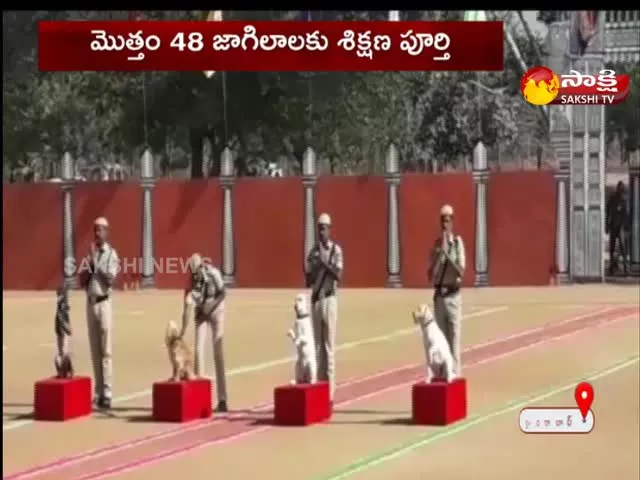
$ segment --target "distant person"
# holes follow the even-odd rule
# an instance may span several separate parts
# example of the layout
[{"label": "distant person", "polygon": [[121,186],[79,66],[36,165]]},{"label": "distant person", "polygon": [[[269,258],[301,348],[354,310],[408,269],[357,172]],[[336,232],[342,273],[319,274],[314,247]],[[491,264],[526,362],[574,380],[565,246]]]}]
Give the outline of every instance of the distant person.
[{"label": "distant person", "polygon": [[618,268],[618,255],[616,255],[616,245],[619,244],[619,254],[622,258],[624,275],[628,275],[627,256],[627,237],[630,218],[628,208],[628,203],[625,185],[621,180],[617,185],[615,192],[609,197],[606,208],[606,232],[609,236],[609,275],[613,275]]},{"label": "distant person", "polygon": [[215,381],[218,404],[217,405],[216,412],[228,412],[226,377],[223,346],[224,326],[224,317],[226,290],[220,270],[204,260],[199,253],[194,253],[189,260],[190,277],[186,291],[185,291],[181,337],[185,334],[186,329],[191,317],[195,317],[195,376],[204,376],[205,359],[204,355],[207,330],[211,331],[212,346],[215,371]]},{"label": "distant person", "polygon": [[342,278],[344,264],[342,248],[330,237],[331,219],[327,213],[323,213],[318,217],[317,226],[317,241],[307,257],[307,286],[311,288],[312,319],[317,357],[318,379],[330,382],[330,399],[333,405],[335,389],[335,353],[338,310],[337,287]]},{"label": "distant person", "polygon": [[462,309],[461,287],[466,265],[466,257],[464,243],[461,237],[453,232],[453,218],[454,212],[451,205],[443,205],[440,212],[441,231],[433,246],[428,274],[434,285],[434,312],[437,325],[444,334],[449,344],[454,361],[453,374],[461,376],[461,331]]},{"label": "distant person", "polygon": [[86,307],[88,330],[94,374],[95,402],[100,409],[111,409],[112,396],[112,287],[120,269],[120,264],[117,252],[107,241],[108,236],[109,224],[106,218],[100,217],[94,221],[94,240],[90,245],[90,251],[87,257],[89,267],[88,271],[81,272],[81,286],[86,289],[87,302]]}]

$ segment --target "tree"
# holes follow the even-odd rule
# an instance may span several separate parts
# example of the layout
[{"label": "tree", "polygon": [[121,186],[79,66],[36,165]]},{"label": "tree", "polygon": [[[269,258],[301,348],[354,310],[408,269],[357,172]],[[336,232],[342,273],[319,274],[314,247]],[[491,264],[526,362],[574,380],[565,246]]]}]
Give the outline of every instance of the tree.
[{"label": "tree", "polygon": [[[258,172],[265,163],[280,162],[291,172],[300,172],[303,151],[313,145],[325,171],[335,173],[377,173],[382,171],[384,154],[391,140],[401,149],[404,169],[425,171],[464,164],[479,138],[489,146],[498,144],[517,149],[523,129],[531,130],[531,122],[522,125],[524,103],[517,88],[520,75],[516,61],[507,53],[504,73],[410,72],[229,72],[208,79],[199,72],[159,72],[136,74],[76,72],[70,73],[38,73],[36,59],[37,21],[49,19],[127,19],[130,12],[48,12],[9,12],[3,16],[4,49],[3,68],[3,132],[5,160],[15,165],[34,152],[52,151],[57,159],[67,150],[87,164],[116,160],[136,165],[147,142],[167,170],[174,166],[183,167],[190,154],[191,177],[220,173],[219,157],[225,146],[231,147],[240,175]],[[225,11],[225,18],[244,20],[298,20],[305,17],[303,11]],[[314,20],[385,20],[386,11],[324,11],[314,13]],[[145,11],[145,18],[161,20],[202,19],[203,11]],[[403,18],[415,20],[459,20],[461,12],[417,12],[403,12]],[[529,62],[534,51],[525,36],[515,36]],[[501,89],[502,95],[488,94],[476,86],[477,81],[489,89]]]},{"label": "tree", "polygon": [[607,139],[609,144],[614,138],[618,139],[621,149],[621,158],[622,162],[627,162],[629,154],[640,149],[640,66],[636,66],[629,71],[627,65],[610,65],[611,68],[618,73],[624,73],[628,72],[631,77],[630,88],[630,92],[626,101],[620,104],[607,107],[606,112]]}]

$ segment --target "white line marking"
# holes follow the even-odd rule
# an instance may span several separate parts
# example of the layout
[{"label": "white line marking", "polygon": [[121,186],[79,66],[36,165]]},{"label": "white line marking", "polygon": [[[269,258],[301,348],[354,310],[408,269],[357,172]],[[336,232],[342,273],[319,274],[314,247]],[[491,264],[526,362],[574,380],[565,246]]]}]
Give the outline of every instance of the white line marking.
[{"label": "white line marking", "polygon": [[[8,476],[12,480],[22,480],[54,470],[89,460],[93,460],[128,448],[181,434],[206,428],[218,420],[214,419],[186,425],[155,433],[136,439],[110,445],[78,454],[73,456],[60,459],[51,463],[31,468]],[[509,357],[523,351],[530,350],[542,345],[548,345],[557,340],[570,338],[589,330],[619,322],[638,315],[634,314],[604,318],[594,325],[582,326],[577,330],[557,335],[547,336],[534,342],[503,353],[482,358],[465,365],[467,369]],[[421,364],[415,364],[398,367],[363,377],[349,379],[338,384],[339,390],[349,385],[366,382],[375,378],[412,368],[418,368]],[[388,386],[382,389],[352,398],[343,402],[339,402],[340,406],[370,398],[405,387],[415,382],[415,378],[407,382]],[[226,437],[215,439],[207,444],[227,443],[264,430],[271,427],[262,427]],[[271,404],[264,404],[253,407],[251,411],[257,412],[272,406]],[[473,345],[465,348],[463,352],[467,353],[477,350],[488,343],[479,346]],[[525,336],[537,332],[540,328],[535,328],[524,332],[519,336]],[[487,345],[495,345],[503,342],[503,337],[498,337]],[[593,315],[583,315],[570,321],[576,321]],[[552,326],[561,325],[569,320],[552,323]],[[233,414],[223,418],[233,418]],[[200,444],[197,448],[204,446]]]},{"label": "white line marking", "polygon": [[[110,477],[114,475],[140,469],[150,465],[159,463],[166,460],[177,457],[185,453],[199,450],[205,447],[217,444],[226,444],[257,433],[274,428],[272,424],[226,437],[198,441],[189,445],[185,445],[169,451],[164,450],[157,454],[144,458],[139,458],[128,465],[119,465],[108,468],[104,471],[76,477],[75,480],[96,480]],[[570,338],[578,334],[589,330],[637,316],[637,314],[632,314],[621,317],[617,317],[607,322],[602,321],[592,326],[583,326],[578,330],[555,337],[547,337],[530,344],[502,354],[487,357],[469,364],[466,368],[489,363],[511,356],[519,352],[529,350],[539,346],[543,346],[562,338]],[[415,383],[416,377],[413,380],[383,388],[363,395],[359,395],[344,401],[339,401],[335,405],[343,406],[405,388]],[[500,343],[503,339],[497,339],[493,343]],[[467,350],[475,350],[474,346]],[[18,480],[16,477],[11,480]],[[557,322],[561,324],[565,322]]]},{"label": "white line marking", "polygon": [[[370,337],[342,344],[337,347],[337,351],[348,350],[359,346],[386,341],[415,332],[417,327],[412,327],[393,331],[388,334]],[[251,365],[241,366],[228,371],[227,376],[234,376],[262,371],[274,367],[287,364],[295,360],[293,356],[285,357]],[[145,397],[151,394],[150,388],[136,392],[117,397],[113,399],[113,404],[118,404]],[[494,314],[508,310],[508,306],[499,306],[495,307],[476,311],[462,317],[466,319]],[[3,432],[15,430],[34,423],[34,420],[24,420],[14,421],[3,424]]]}]

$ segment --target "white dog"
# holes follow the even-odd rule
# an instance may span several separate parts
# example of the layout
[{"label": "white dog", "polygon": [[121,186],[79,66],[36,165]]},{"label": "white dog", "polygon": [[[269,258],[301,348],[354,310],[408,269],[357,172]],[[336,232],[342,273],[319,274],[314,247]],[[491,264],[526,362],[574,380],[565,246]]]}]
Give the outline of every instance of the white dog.
[{"label": "white dog", "polygon": [[438,373],[436,376],[449,382],[455,378],[453,367],[454,367],[454,360],[447,340],[443,333],[438,326],[430,309],[426,304],[422,304],[413,313],[414,323],[420,326],[422,335],[427,364],[427,370],[426,381],[430,384],[434,376],[434,370]]},{"label": "white dog", "polygon": [[317,381],[317,363],[316,358],[314,334],[310,317],[308,300],[306,294],[298,294],[295,299],[294,309],[295,313],[295,318],[293,326],[287,333],[292,340],[296,349],[295,377],[291,384],[314,383]]}]

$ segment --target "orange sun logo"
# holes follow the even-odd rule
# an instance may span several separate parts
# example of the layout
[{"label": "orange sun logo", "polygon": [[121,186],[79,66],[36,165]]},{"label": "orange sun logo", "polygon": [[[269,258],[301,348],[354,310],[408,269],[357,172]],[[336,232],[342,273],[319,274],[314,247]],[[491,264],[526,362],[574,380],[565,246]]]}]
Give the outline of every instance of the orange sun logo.
[{"label": "orange sun logo", "polygon": [[558,94],[560,85],[558,76],[552,70],[547,67],[541,66],[537,66],[529,69],[522,77],[520,83],[521,92],[525,100],[531,104],[539,106],[547,105],[553,101]]}]

